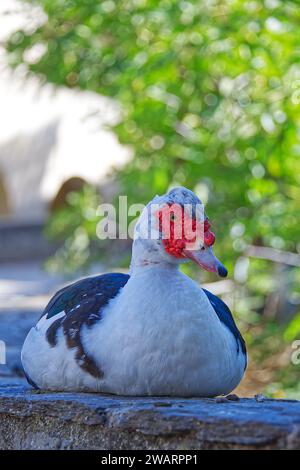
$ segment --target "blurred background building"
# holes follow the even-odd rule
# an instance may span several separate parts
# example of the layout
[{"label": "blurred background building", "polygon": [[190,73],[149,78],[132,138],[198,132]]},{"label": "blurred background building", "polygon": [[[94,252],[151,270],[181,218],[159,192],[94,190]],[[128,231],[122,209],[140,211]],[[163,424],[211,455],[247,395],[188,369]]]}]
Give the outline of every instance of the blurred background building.
[{"label": "blurred background building", "polygon": [[[120,110],[116,102],[92,92],[82,92],[65,89],[56,89],[50,85],[42,86],[36,79],[24,77],[24,72],[20,69],[14,73],[8,69],[3,50],[0,50],[0,223],[0,261],[15,259],[46,257],[51,251],[51,246],[43,235],[43,228],[49,214],[63,205],[69,191],[79,190],[84,184],[105,188],[106,179],[111,169],[125,163],[129,155],[128,151],[118,143],[116,137],[105,127],[118,120]],[[0,42],[24,23],[28,26],[28,18],[24,7],[13,0],[3,0],[0,5]],[[39,20],[30,15],[30,22]]]}]

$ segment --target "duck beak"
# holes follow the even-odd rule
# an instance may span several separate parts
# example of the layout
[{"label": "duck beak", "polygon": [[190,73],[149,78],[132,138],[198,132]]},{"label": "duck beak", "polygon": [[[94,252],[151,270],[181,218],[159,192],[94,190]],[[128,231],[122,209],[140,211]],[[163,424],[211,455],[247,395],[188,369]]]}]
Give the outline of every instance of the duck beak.
[{"label": "duck beak", "polygon": [[227,277],[228,272],[224,265],[217,259],[213,252],[212,247],[207,247],[203,250],[186,250],[188,249],[183,250],[184,256],[190,259],[198,265],[210,272],[215,272],[221,277]]}]

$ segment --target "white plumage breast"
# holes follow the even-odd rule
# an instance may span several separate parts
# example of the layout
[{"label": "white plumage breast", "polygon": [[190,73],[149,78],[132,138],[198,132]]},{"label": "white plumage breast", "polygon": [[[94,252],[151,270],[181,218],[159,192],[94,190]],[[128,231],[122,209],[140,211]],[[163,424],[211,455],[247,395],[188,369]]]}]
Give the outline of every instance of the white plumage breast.
[{"label": "white plumage breast", "polygon": [[240,382],[244,369],[244,358],[241,352],[237,354],[236,340],[227,327],[220,322],[205,294],[192,280],[174,269],[154,269],[142,269],[133,274],[119,296],[112,300],[104,312],[103,319],[92,329],[85,328],[82,334],[83,343],[87,351],[100,364],[105,376],[97,386],[101,391],[121,394],[144,395],[174,395],[189,396],[193,395],[212,396],[230,392]]}]

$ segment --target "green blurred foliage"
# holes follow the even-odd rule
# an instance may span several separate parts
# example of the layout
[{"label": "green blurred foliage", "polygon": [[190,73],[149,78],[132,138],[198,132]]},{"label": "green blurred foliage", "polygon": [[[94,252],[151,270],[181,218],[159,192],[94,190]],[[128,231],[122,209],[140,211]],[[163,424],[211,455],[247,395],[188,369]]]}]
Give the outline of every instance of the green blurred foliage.
[{"label": "green blurred foliage", "polygon": [[[7,45],[10,65],[25,63],[29,69],[52,83],[94,91],[117,99],[122,104],[123,120],[114,129],[121,142],[133,148],[135,157],[122,176],[128,195],[135,201],[148,201],[155,192],[161,193],[171,184],[183,184],[195,190],[207,202],[225,251],[232,259],[232,249],[243,251],[245,244],[254,241],[279,248],[295,250],[300,234],[298,219],[300,194],[300,147],[299,143],[300,53],[299,31],[300,11],[298,2],[262,1],[189,1],[165,0],[159,1],[125,0],[96,2],[92,0],[37,0],[49,17],[37,30],[19,31],[12,35]],[[27,53],[42,45],[42,56]]]},{"label": "green blurred foliage", "polygon": [[[134,157],[118,176],[122,186],[122,193],[129,195],[129,202],[147,202],[156,193],[163,193],[170,185],[181,184],[194,190],[209,207],[208,212],[217,235],[216,250],[232,271],[236,260],[249,244],[263,245],[284,250],[299,251],[300,226],[299,222],[300,180],[300,38],[299,34],[300,10],[298,1],[267,0],[263,1],[221,0],[163,0],[159,2],[151,0],[37,0],[31,2],[42,7],[47,16],[42,26],[16,31],[6,44],[10,66],[26,66],[26,70],[39,75],[42,81],[96,92],[116,99],[122,106],[122,120],[113,127],[120,142],[132,148]],[[261,318],[255,312],[262,311],[266,297],[278,287],[271,262],[258,261],[250,265],[247,290],[237,308],[253,350],[263,346],[269,357],[273,350],[267,346],[266,335],[273,337],[277,349],[284,350],[284,340],[290,340],[299,328],[296,318],[289,326],[279,326],[269,320],[264,320],[264,328],[254,329]],[[94,238],[87,219],[71,221],[72,215],[65,215],[69,221],[70,247],[77,237],[87,240]],[[290,390],[298,381],[294,367],[289,364],[284,367],[286,377],[280,376],[277,382]],[[91,255],[85,247],[75,258],[69,249],[74,265],[86,263]],[[299,270],[293,270],[292,295],[299,294]],[[59,215],[54,224],[63,227],[64,217]],[[81,207],[78,200],[66,214]],[[270,385],[269,394],[279,389]]]}]

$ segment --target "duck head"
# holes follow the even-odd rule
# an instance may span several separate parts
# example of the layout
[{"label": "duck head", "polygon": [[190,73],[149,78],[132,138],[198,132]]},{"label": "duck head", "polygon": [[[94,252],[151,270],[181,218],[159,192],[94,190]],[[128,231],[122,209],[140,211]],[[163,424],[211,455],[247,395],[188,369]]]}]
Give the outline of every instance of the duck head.
[{"label": "duck head", "polygon": [[215,240],[208,218],[205,213],[203,205],[198,197],[191,191],[183,187],[176,187],[163,196],[156,196],[144,209],[135,227],[132,265],[171,264],[176,265],[190,260],[208,271],[217,273],[221,277],[227,277],[227,271],[223,264],[216,258],[213,252],[213,247]]}]

